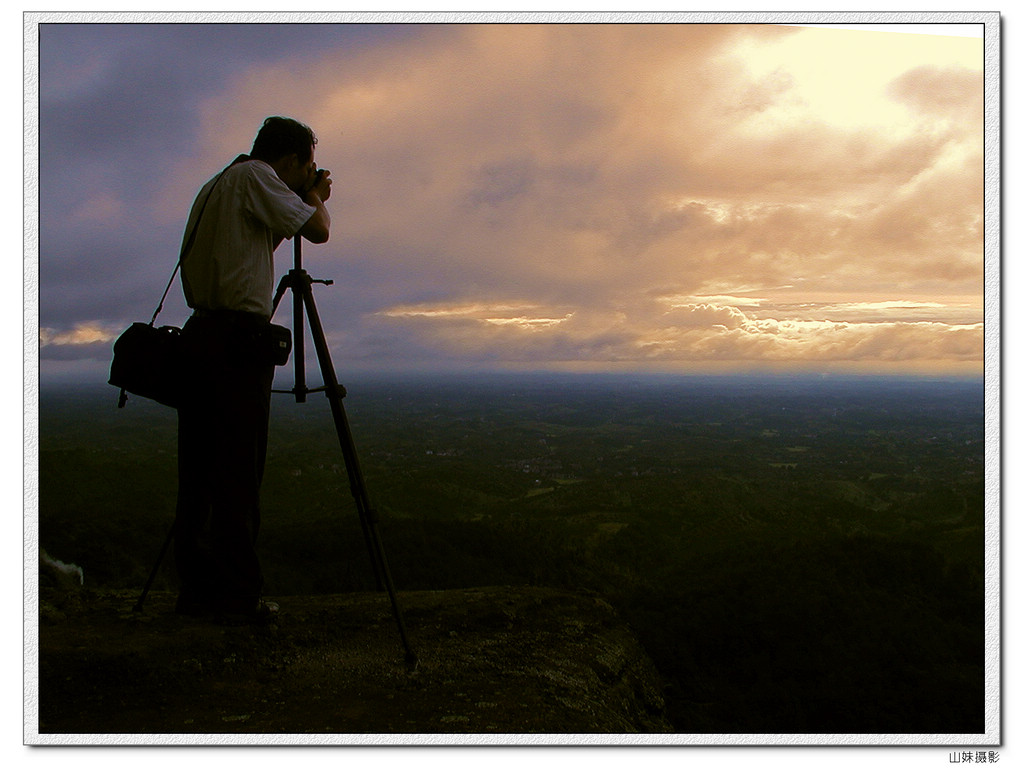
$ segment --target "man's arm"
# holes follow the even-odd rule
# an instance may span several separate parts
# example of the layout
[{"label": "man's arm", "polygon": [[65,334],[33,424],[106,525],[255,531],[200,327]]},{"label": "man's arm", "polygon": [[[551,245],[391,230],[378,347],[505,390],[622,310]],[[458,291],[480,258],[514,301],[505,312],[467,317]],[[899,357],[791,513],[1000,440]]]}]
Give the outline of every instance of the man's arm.
[{"label": "man's arm", "polygon": [[303,201],[307,204],[313,206],[317,209],[300,229],[298,235],[313,243],[325,243],[329,239],[331,222],[330,215],[325,205],[330,196],[330,187],[331,183],[329,171],[321,171],[317,178],[316,182],[303,196]]}]

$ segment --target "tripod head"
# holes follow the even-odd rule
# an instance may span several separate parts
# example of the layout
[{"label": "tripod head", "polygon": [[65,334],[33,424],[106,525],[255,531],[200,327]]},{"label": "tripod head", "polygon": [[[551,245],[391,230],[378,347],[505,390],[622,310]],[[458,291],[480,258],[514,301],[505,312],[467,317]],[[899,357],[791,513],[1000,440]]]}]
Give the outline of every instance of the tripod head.
[{"label": "tripod head", "polygon": [[311,389],[306,387],[304,337],[305,323],[304,314],[308,316],[318,356],[322,360],[326,354],[326,344],[320,320],[313,301],[312,284],[317,283],[328,286],[333,285],[333,280],[312,279],[302,267],[302,238],[297,233],[293,238],[293,268],[281,279],[273,301],[273,312],[276,313],[277,308],[285,292],[290,289],[292,293],[292,322],[293,344],[292,349],[294,372],[294,387],[289,391],[276,390],[273,392],[287,392],[294,395],[297,402],[305,402],[307,393],[321,391],[332,385],[327,383],[322,387]]}]

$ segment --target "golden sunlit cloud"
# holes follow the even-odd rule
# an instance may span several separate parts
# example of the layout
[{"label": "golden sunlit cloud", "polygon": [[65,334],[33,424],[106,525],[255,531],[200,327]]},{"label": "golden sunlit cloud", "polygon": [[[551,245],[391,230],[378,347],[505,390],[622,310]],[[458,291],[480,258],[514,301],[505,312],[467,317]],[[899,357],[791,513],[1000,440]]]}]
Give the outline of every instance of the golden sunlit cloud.
[{"label": "golden sunlit cloud", "polygon": [[[924,321],[887,320],[871,322],[753,316],[735,306],[702,303],[674,305],[669,312],[646,313],[639,307],[626,312],[589,312],[583,307],[558,319],[509,317],[497,320],[460,312],[386,313],[390,317],[403,321],[403,330],[442,348],[447,356],[471,358],[486,351],[500,350],[508,359],[545,362],[584,361],[597,364],[602,360],[668,363],[673,360],[690,364],[701,360],[738,363],[753,361],[802,364],[842,362],[846,363],[877,364],[916,362],[933,367],[944,361],[960,364],[981,361],[984,324],[952,324]],[[906,311],[899,303],[882,303],[881,307],[864,308],[873,311]]]},{"label": "golden sunlit cloud", "polygon": [[560,318],[534,318],[524,317],[502,318],[487,318],[483,321],[496,325],[508,325],[517,326],[529,330],[537,330],[561,324],[570,319],[573,314],[569,314]]},{"label": "golden sunlit cloud", "polygon": [[528,330],[536,330],[558,325],[572,318],[572,312],[559,317],[550,317],[516,314],[541,309],[535,304],[487,304],[475,303],[469,304],[446,306],[423,305],[397,307],[382,311],[379,315],[391,318],[457,319],[468,319],[499,326],[512,326]]},{"label": "golden sunlit cloud", "polygon": [[39,337],[41,347],[67,345],[85,345],[106,342],[113,342],[121,330],[114,330],[101,324],[89,323],[77,324],[71,331],[59,331],[48,328],[40,328]]}]

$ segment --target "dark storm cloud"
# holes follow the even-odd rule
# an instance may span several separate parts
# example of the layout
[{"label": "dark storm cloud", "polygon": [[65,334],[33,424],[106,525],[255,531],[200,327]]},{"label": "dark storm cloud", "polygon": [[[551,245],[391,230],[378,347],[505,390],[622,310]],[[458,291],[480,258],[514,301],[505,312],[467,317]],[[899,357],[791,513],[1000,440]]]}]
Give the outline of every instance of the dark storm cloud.
[{"label": "dark storm cloud", "polygon": [[[409,33],[406,28],[374,25],[279,24],[44,24],[39,26],[39,232],[40,326],[65,330],[77,323],[107,322],[114,326],[130,318],[149,318],[173,269],[182,235],[182,221],[157,213],[164,191],[181,160],[201,140],[199,106],[253,66],[305,65],[327,48],[356,50]],[[49,345],[41,352],[43,358],[59,354]],[[174,289],[168,305],[181,304]],[[203,180],[198,177],[188,183],[198,186]]]},{"label": "dark storm cloud", "polygon": [[[44,24],[40,30],[40,130],[43,141],[69,153],[43,152],[42,158],[58,162],[72,156],[139,153],[138,162],[146,162],[146,149],[179,149],[195,139],[195,107],[203,98],[255,63],[270,65],[282,61],[312,59],[326,46],[356,49],[403,33],[401,28],[371,25],[275,24]],[[149,153],[159,158],[162,152]]]}]

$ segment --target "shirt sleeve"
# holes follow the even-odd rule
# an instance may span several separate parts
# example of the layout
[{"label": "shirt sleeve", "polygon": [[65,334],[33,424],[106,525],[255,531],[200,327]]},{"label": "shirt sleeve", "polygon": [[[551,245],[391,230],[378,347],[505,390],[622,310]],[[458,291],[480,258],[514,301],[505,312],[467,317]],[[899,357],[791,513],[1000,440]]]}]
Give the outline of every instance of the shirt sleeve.
[{"label": "shirt sleeve", "polygon": [[248,206],[250,214],[277,235],[287,238],[293,237],[315,212],[316,208],[303,202],[300,197],[285,184],[270,167],[259,163],[250,163],[251,170],[248,194]]}]

